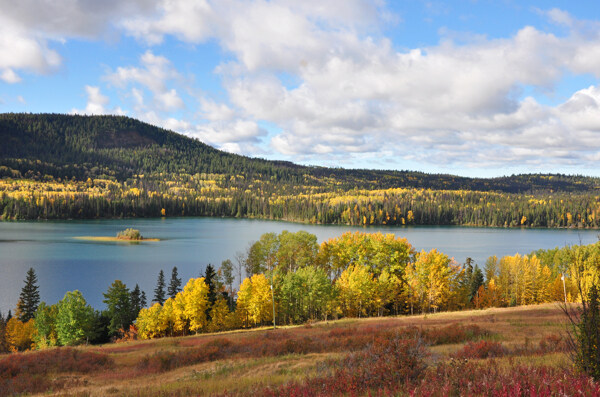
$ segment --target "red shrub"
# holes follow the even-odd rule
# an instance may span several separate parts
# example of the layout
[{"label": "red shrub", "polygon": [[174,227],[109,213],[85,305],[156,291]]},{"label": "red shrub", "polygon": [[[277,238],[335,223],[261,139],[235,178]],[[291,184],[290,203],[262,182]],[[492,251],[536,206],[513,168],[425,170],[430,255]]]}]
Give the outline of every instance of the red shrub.
[{"label": "red shrub", "polygon": [[546,336],[540,340],[539,345],[539,353],[544,354],[554,352],[563,352],[568,350],[568,345],[563,337],[557,334],[553,334]]},{"label": "red shrub", "polygon": [[423,331],[423,336],[427,342],[433,345],[437,345],[461,343],[489,336],[492,334],[488,331],[474,324],[468,325],[463,325],[451,324],[443,327],[433,328]]},{"label": "red shrub", "polygon": [[66,347],[24,354],[11,354],[0,360],[0,395],[6,395],[22,393],[31,393],[42,392],[50,388],[59,390],[62,386],[59,380],[50,381],[47,376],[62,373],[87,373],[113,367],[113,362],[107,355],[91,352],[83,352],[79,350]]},{"label": "red shrub", "polygon": [[482,359],[495,357],[499,357],[504,356],[505,350],[499,342],[494,342],[483,340],[476,342],[469,342],[461,349],[455,354],[455,357],[461,359]]}]

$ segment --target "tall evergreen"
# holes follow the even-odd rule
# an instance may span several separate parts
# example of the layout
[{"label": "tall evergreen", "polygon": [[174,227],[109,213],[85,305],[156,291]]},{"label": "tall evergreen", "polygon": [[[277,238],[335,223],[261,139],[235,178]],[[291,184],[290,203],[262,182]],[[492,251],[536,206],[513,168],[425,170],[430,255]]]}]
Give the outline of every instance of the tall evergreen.
[{"label": "tall evergreen", "polygon": [[135,288],[131,291],[131,295],[130,297],[131,303],[132,317],[133,319],[137,318],[139,311],[144,307],[142,304],[142,293],[140,289],[138,284],[136,284]]},{"label": "tall evergreen", "polygon": [[142,308],[145,308],[147,303],[147,299],[146,296],[145,291],[141,291],[141,293],[140,304]]},{"label": "tall evergreen", "polygon": [[216,273],[214,267],[210,264],[208,264],[205,270],[205,282],[209,289],[208,295],[209,305],[209,309],[213,305],[216,300]]},{"label": "tall evergreen", "polygon": [[27,272],[26,279],[24,280],[25,284],[21,291],[19,301],[17,305],[20,321],[25,322],[35,317],[36,312],[40,301],[38,281],[35,272],[33,268],[30,268]]},{"label": "tall evergreen", "polygon": [[119,280],[115,280],[111,285],[106,293],[103,293],[104,298],[103,302],[107,305],[107,312],[110,318],[109,331],[110,335],[117,335],[120,329],[126,331],[135,318],[132,313],[131,295],[129,290],[126,285]]},{"label": "tall evergreen", "polygon": [[171,279],[169,284],[167,293],[171,298],[175,298],[176,294],[181,291],[182,280],[178,276],[178,270],[176,266],[174,266],[172,270],[172,272]]},{"label": "tall evergreen", "polygon": [[153,302],[156,302],[162,305],[164,303],[165,299],[165,279],[163,270],[161,269],[158,276],[157,285],[155,289],[154,290],[154,297]]},{"label": "tall evergreen", "polygon": [[477,294],[479,287],[483,285],[484,283],[484,278],[483,273],[479,267],[480,266],[476,265],[472,274],[470,284],[470,299],[473,300]]}]

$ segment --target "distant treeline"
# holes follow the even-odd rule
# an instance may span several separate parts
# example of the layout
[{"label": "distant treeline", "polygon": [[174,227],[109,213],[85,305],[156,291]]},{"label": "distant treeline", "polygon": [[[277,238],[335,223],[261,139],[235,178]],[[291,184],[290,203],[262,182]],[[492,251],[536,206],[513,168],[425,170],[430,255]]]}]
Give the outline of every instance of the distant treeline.
[{"label": "distant treeline", "polygon": [[6,179],[0,180],[0,219],[80,219],[126,217],[195,216],[244,217],[327,224],[372,225],[463,225],[505,227],[586,227],[596,228],[600,226],[600,203],[597,196],[583,193],[559,193],[540,195],[461,191],[442,191],[418,189],[356,190],[337,192],[307,194],[302,191],[311,187],[297,186],[280,192],[270,183],[255,182],[251,188],[222,187],[223,175],[163,175],[163,181],[157,177],[140,177],[123,182],[96,179],[85,182],[48,180],[44,182]]},{"label": "distant treeline", "polygon": [[250,217],[330,224],[373,225],[459,225],[555,227],[598,227],[600,178],[559,175],[523,175],[486,179],[403,171],[352,170],[333,168],[299,166],[288,162],[262,160],[222,152],[193,139],[125,117],[117,116],[73,116],[53,114],[0,114],[0,218],[5,219],[44,219],[179,216],[207,216]]}]

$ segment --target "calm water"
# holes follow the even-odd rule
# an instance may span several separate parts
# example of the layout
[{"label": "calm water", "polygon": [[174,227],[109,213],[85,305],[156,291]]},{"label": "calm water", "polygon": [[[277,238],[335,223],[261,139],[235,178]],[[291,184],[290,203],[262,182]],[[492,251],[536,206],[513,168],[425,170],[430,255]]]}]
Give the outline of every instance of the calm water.
[{"label": "calm water", "polygon": [[[236,252],[244,249],[264,233],[305,230],[316,235],[320,242],[348,231],[357,231],[393,233],[406,238],[418,251],[436,248],[462,263],[469,256],[482,265],[488,257],[529,253],[533,250],[580,243],[587,244],[597,241],[598,230],[501,229],[457,227],[366,227],[307,225],[271,221],[209,218],[170,218],[157,219],[41,222],[0,222],[0,311],[5,314],[10,309],[14,310],[28,268],[33,266],[38,277],[41,299],[49,303],[55,303],[63,297],[66,291],[78,289],[95,309],[104,309],[102,294],[116,278],[133,287],[137,282],[151,300],[159,270],[163,269],[168,283],[173,265],[177,267],[183,280],[199,276],[209,262],[217,266],[225,259],[233,259]],[[117,232],[128,227],[138,228],[145,237],[161,238],[160,242],[137,244],[111,242],[104,243],[76,240],[75,236],[115,236]]]}]

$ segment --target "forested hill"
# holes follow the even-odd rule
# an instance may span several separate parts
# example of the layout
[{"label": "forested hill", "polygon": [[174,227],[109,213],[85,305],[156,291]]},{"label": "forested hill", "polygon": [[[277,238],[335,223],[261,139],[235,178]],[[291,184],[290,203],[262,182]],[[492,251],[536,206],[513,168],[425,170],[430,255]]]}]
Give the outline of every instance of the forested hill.
[{"label": "forested hill", "polygon": [[487,179],[482,179],[404,171],[352,170],[333,168],[300,166],[289,162],[255,159],[223,152],[198,141],[127,117],[41,114],[0,114],[0,220],[19,219],[50,219],[179,216],[217,216],[258,218],[329,224],[370,225],[463,225],[519,227],[600,227],[600,197],[597,192],[600,182],[598,178],[558,175],[524,175]]},{"label": "forested hill", "polygon": [[511,193],[534,192],[580,192],[596,190],[600,187],[600,179],[591,177],[556,175],[521,175],[487,179],[404,171],[352,170],[333,168],[300,166],[289,162],[264,160],[241,156],[220,151],[194,139],[123,116],[88,116],[49,114],[0,114],[0,177],[21,178],[37,180],[52,178],[66,180],[109,179],[124,181],[137,175],[162,173],[169,174],[212,174],[242,176],[247,180],[259,179],[284,184],[299,184],[318,187],[335,186],[340,189],[354,189],[425,188],[437,190],[462,190],[491,191]]}]

